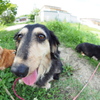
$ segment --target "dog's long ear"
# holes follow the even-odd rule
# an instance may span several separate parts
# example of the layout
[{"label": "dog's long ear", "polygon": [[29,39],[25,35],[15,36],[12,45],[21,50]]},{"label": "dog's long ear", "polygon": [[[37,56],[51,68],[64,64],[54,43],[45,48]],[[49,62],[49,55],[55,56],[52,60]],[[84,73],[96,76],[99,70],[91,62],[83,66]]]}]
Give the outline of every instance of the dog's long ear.
[{"label": "dog's long ear", "polygon": [[15,39],[13,40],[17,40],[18,38],[18,33],[16,33],[13,38]]},{"label": "dog's long ear", "polygon": [[20,40],[18,36],[18,33],[16,33],[13,38],[14,38],[14,39],[16,42],[16,51],[19,44]]},{"label": "dog's long ear", "polygon": [[55,53],[58,52],[58,46],[60,43],[58,39],[51,30],[50,32],[50,41],[49,39],[50,45],[51,53]]}]

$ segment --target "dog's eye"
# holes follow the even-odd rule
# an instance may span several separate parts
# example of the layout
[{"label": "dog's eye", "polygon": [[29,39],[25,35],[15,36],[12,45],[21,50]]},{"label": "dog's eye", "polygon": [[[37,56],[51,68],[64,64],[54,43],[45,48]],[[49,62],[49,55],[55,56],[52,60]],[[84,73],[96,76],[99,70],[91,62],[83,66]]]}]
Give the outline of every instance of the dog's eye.
[{"label": "dog's eye", "polygon": [[18,34],[18,40],[19,40],[24,36],[22,34]]},{"label": "dog's eye", "polygon": [[45,40],[45,35],[42,34],[38,34],[38,39],[41,40]]}]

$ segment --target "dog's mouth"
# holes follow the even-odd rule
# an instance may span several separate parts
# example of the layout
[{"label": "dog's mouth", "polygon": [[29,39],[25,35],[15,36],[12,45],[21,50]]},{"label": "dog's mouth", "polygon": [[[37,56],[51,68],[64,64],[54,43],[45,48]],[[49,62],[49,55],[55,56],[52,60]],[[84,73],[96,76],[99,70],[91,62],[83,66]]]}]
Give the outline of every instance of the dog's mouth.
[{"label": "dog's mouth", "polygon": [[37,74],[37,69],[29,75],[23,78],[22,79],[25,84],[28,85],[32,86],[36,81],[37,80],[38,72]]}]

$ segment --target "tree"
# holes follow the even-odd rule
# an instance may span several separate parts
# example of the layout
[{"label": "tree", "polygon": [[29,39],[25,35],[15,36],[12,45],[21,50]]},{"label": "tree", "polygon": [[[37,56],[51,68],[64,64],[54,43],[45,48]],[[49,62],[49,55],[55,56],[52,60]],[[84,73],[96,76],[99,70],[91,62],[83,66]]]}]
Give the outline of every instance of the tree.
[{"label": "tree", "polygon": [[17,13],[17,5],[13,4],[10,3],[10,6],[6,9],[7,10],[3,12],[0,16],[0,20],[2,24],[5,24],[14,22],[15,18],[15,16]]},{"label": "tree", "polygon": [[40,10],[37,8],[35,8],[32,12],[32,14],[36,16],[36,14],[37,16]]},{"label": "tree", "polygon": [[35,18],[35,16],[37,16],[40,10],[37,8],[33,9],[33,10],[29,16],[29,18],[32,22]]},{"label": "tree", "polygon": [[6,9],[7,11],[7,8],[12,4],[7,0],[0,0],[0,16]]},{"label": "tree", "polygon": [[35,17],[35,15],[31,14],[29,16],[30,21],[34,21]]}]

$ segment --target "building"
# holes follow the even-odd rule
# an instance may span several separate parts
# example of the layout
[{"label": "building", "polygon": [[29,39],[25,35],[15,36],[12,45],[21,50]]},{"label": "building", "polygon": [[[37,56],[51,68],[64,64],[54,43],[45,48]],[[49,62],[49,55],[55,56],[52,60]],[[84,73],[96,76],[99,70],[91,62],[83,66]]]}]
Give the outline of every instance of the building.
[{"label": "building", "polygon": [[78,22],[77,17],[72,15],[66,11],[61,9],[60,7],[50,6],[48,5],[44,5],[41,9],[38,16],[35,17],[35,21],[41,21],[41,22],[55,20],[61,21],[65,21],[74,23],[75,21],[75,23]]},{"label": "building", "polygon": [[99,26],[100,26],[100,19],[94,18],[81,18],[80,20],[84,23],[88,22],[89,23]]},{"label": "building", "polygon": [[19,18],[18,18],[14,21],[17,22],[25,22],[29,21],[27,17],[21,17]]}]

